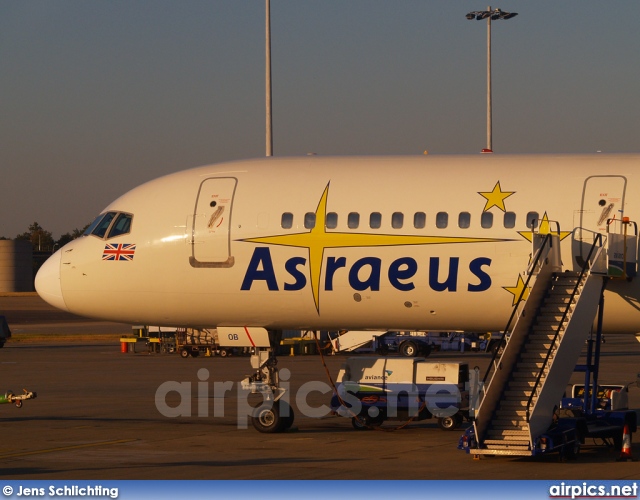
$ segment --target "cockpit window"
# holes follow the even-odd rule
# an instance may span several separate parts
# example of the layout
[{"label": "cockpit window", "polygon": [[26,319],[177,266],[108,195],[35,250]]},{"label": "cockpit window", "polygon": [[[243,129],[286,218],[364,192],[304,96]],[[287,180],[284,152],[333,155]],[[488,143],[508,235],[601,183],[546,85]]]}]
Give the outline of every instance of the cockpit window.
[{"label": "cockpit window", "polygon": [[109,238],[129,233],[130,231],[132,216],[131,214],[119,213],[109,232],[108,237]]},{"label": "cockpit window", "polygon": [[104,215],[101,221],[97,224],[95,228],[91,233],[91,234],[96,236],[100,238],[104,237],[113,219],[117,214],[117,212],[109,212]]},{"label": "cockpit window", "polygon": [[84,232],[82,236],[86,236],[90,235],[103,218],[105,214],[103,213],[96,217],[93,221],[87,228]]},{"label": "cockpit window", "polygon": [[119,212],[108,212],[98,216],[85,231],[82,235],[92,235],[102,239],[108,234],[107,239],[121,235],[130,233],[133,215]]}]

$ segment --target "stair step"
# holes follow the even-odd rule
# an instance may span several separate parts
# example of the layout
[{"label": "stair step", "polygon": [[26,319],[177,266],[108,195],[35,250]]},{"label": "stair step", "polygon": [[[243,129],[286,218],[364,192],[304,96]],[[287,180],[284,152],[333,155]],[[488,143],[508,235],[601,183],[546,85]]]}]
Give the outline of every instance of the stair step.
[{"label": "stair step", "polygon": [[570,295],[554,294],[555,295],[550,295],[546,297],[544,302],[545,306],[561,306],[566,308],[566,305],[570,303],[574,306],[577,302],[576,298],[575,296],[572,300]]},{"label": "stair step", "polygon": [[503,439],[485,439],[482,443],[488,447],[492,447],[496,446],[505,449],[505,447],[529,447],[529,440],[528,438],[525,440],[507,439],[501,440]]},{"label": "stair step", "polygon": [[535,384],[535,379],[533,378],[529,380],[509,381],[506,389],[515,390],[524,390],[533,388]]},{"label": "stair step", "polygon": [[[547,315],[556,314],[563,315],[568,306],[564,303],[560,303],[550,302],[545,301],[544,307],[541,307],[541,313]],[[569,315],[573,312],[574,307],[569,307]]]},{"label": "stair step", "polygon": [[503,419],[511,419],[526,418],[527,413],[526,409],[522,409],[518,410],[514,408],[508,408],[504,409],[500,409],[496,410],[496,418]]},{"label": "stair step", "polygon": [[528,423],[524,417],[513,417],[507,418],[499,417],[501,418],[493,417],[491,425],[491,429],[498,429],[521,430],[528,430]]},{"label": "stair step", "polygon": [[510,444],[504,445],[494,444],[488,449],[495,450],[523,451],[527,451],[529,450],[529,446],[527,443],[526,445],[522,444],[519,445],[515,444]]},{"label": "stair step", "polygon": [[530,369],[533,371],[539,371],[539,369],[543,367],[543,365],[542,361],[538,362],[533,362],[525,361],[527,362],[522,362],[518,363],[518,368],[521,369],[526,369],[527,371]]},{"label": "stair step", "polygon": [[569,316],[565,317],[563,322],[563,316],[560,314],[541,314],[536,319],[536,325],[542,326],[555,325],[560,325],[562,320],[562,325],[566,325],[570,319]]},{"label": "stair step", "polygon": [[[530,381],[528,380],[534,381],[538,378],[539,370],[520,370],[511,374],[511,376],[514,381]],[[542,380],[545,376],[543,373]]]},{"label": "stair step", "polygon": [[[575,286],[568,286],[561,284],[557,284],[559,285],[554,285],[548,293],[550,296],[557,295],[561,295],[569,297],[573,294]],[[578,289],[574,297],[576,297],[581,293],[582,284]]]},{"label": "stair step", "polygon": [[520,422],[522,421],[514,422],[500,422],[496,423],[495,420],[492,426],[492,430],[501,431],[506,431],[511,430],[524,432],[528,432],[528,427],[526,422]]},{"label": "stair step", "polygon": [[553,343],[551,339],[535,339],[531,340],[531,339],[524,345],[525,351],[534,351],[549,350]]},{"label": "stair step", "polygon": [[[537,333],[529,334],[527,344],[525,344],[525,347],[531,345],[533,346],[538,345],[542,345],[547,344],[551,345],[555,336],[555,332],[551,332],[547,333]],[[557,343],[561,336],[560,334],[556,340]]]},{"label": "stair step", "polygon": [[513,410],[517,411],[522,410],[527,408],[527,404],[529,401],[529,395],[525,398],[519,399],[503,399],[500,403],[500,410]]},{"label": "stair step", "polygon": [[532,389],[518,389],[514,390],[508,390],[504,391],[504,395],[508,397],[509,398],[516,397],[514,398],[522,399],[526,398],[528,400],[529,396],[531,395]]},{"label": "stair step", "polygon": [[510,438],[523,440],[524,439],[529,439],[529,432],[526,430],[500,429],[496,429],[492,428],[487,431],[487,435],[489,438],[494,439],[498,437],[509,436]]},{"label": "stair step", "polygon": [[[529,339],[536,335],[541,335],[539,336],[548,335],[555,335],[558,329],[558,325],[553,325],[549,323],[544,323],[538,324],[533,325],[531,332],[528,336]],[[560,334],[564,333],[564,324],[560,329]]]},{"label": "stair step", "polygon": [[[525,351],[519,356],[523,360],[534,360],[539,359],[544,360],[547,356],[547,351]],[[553,352],[549,358],[549,359],[553,359]]]}]

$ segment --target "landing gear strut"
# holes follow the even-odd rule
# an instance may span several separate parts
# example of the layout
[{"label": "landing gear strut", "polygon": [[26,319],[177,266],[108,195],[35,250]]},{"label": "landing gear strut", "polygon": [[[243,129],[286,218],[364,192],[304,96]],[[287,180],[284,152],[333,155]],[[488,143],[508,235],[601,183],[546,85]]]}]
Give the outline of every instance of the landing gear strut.
[{"label": "landing gear strut", "polygon": [[251,420],[255,429],[263,433],[276,433],[284,431],[292,426],[294,419],[293,410],[287,402],[281,399],[285,393],[285,389],[281,388],[277,363],[276,351],[282,337],[282,331],[268,331],[270,347],[256,347],[255,352],[251,357],[251,366],[255,370],[254,374],[246,378],[241,382],[242,388],[249,391],[253,394],[261,394],[263,398],[261,404],[254,408]]}]

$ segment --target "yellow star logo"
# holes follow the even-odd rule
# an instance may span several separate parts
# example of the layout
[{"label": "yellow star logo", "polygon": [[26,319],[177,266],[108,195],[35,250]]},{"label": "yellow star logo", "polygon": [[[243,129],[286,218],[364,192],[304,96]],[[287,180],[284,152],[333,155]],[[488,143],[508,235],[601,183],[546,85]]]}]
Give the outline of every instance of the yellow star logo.
[{"label": "yellow star logo", "polygon": [[467,243],[497,242],[510,240],[487,238],[404,235],[373,234],[348,232],[327,232],[325,225],[329,184],[327,184],[319,202],[315,213],[316,217],[315,227],[307,232],[244,239],[240,241],[304,248],[308,249],[311,288],[316,308],[319,313],[319,287],[322,269],[324,251],[328,248],[373,247]]},{"label": "yellow star logo", "polygon": [[498,207],[498,208],[504,212],[506,211],[504,200],[516,192],[506,192],[501,190],[500,182],[498,181],[491,192],[477,192],[487,200],[483,212],[485,212],[494,206]]},{"label": "yellow star logo", "polygon": [[512,305],[515,306],[517,303],[522,293],[522,300],[526,301],[528,297],[530,292],[530,288],[525,288],[525,284],[523,278],[519,274],[518,279],[516,286],[512,287],[502,287],[507,291],[513,295],[513,301]]},{"label": "yellow star logo", "polygon": [[[546,211],[542,217],[537,233],[544,235],[552,233],[550,222],[548,218]],[[527,231],[518,231],[518,235],[519,234],[530,242],[532,242],[533,238],[533,234],[531,230]],[[562,231],[558,232],[553,230],[553,234],[559,234],[560,240],[561,241],[571,234],[573,231]]]}]

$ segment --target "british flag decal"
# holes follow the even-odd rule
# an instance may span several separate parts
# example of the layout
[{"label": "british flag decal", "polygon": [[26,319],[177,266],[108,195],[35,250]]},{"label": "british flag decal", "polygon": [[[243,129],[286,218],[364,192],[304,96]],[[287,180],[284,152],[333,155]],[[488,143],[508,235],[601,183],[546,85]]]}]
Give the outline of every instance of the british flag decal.
[{"label": "british flag decal", "polygon": [[132,261],[134,257],[136,246],[135,244],[129,244],[120,243],[116,244],[106,244],[103,253],[102,260],[121,261]]}]

